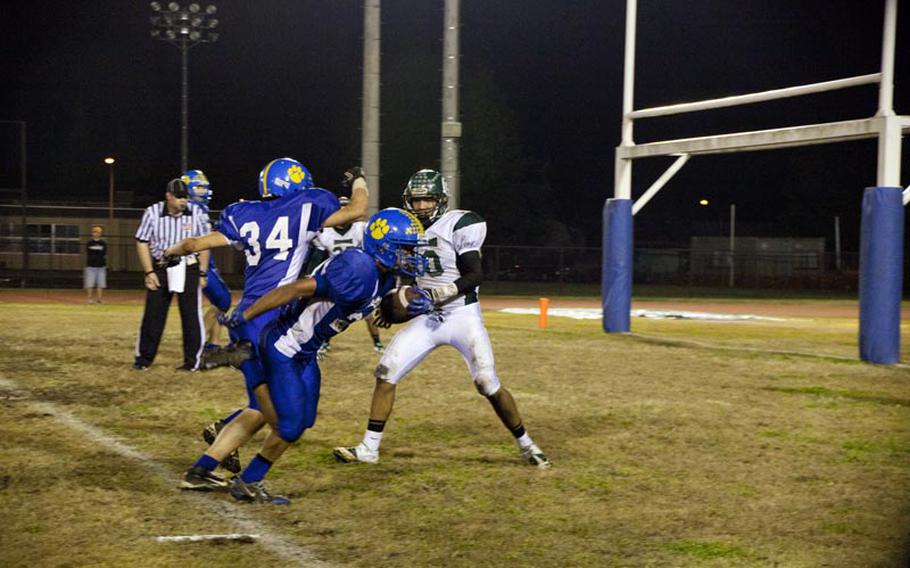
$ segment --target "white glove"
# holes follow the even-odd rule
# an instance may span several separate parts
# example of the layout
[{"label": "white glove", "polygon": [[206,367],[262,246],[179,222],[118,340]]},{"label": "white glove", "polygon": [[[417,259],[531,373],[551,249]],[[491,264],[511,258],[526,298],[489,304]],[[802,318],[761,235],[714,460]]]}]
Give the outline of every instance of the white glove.
[{"label": "white glove", "polygon": [[453,283],[450,283],[438,288],[429,289],[428,292],[434,304],[440,304],[445,302],[458,295],[458,291],[457,286]]}]

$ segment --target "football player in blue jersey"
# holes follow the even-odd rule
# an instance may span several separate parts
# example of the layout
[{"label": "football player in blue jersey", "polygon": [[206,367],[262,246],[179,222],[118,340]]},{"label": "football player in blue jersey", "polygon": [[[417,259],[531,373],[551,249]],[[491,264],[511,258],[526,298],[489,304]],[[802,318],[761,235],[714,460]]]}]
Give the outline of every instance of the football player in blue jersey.
[{"label": "football player in blue jersey", "polygon": [[[426,270],[426,260],[416,249],[427,245],[422,226],[416,217],[402,209],[390,208],[375,213],[368,221],[362,249],[350,248],[326,261],[313,274],[273,290],[247,308],[239,305],[228,321],[229,328],[239,329],[287,304],[280,317],[265,326],[259,338],[259,355],[264,365],[266,380],[255,389],[260,408],[271,429],[259,452],[230,487],[230,493],[236,500],[260,503],[288,504],[288,498],[268,494],[262,481],[273,464],[294,441],[315,424],[321,381],[317,352],[323,343],[373,312],[378,306],[382,297],[394,287],[397,276],[418,277]],[[407,306],[410,316],[425,313],[433,307],[429,294],[423,293],[412,298]]]},{"label": "football player in blue jersey", "polygon": [[[178,256],[213,248],[232,245],[242,247],[246,257],[245,280],[243,296],[237,307],[241,312],[272,289],[297,279],[311,249],[311,242],[321,227],[351,223],[366,212],[368,192],[361,168],[353,168],[344,175],[352,190],[351,204],[340,209],[338,199],[331,192],[315,187],[310,173],[298,160],[282,158],[269,162],[260,173],[259,190],[262,200],[233,203],[223,210],[215,231],[201,237],[187,239],[166,250],[167,255]],[[213,472],[218,463],[239,471],[239,460],[233,450],[223,451],[225,447],[237,447],[255,434],[265,424],[255,391],[264,381],[264,370],[256,351],[260,330],[278,315],[278,310],[273,310],[230,331],[232,345],[247,346],[253,354],[240,365],[246,384],[248,405],[220,421],[216,438],[204,455],[187,472],[181,485],[184,489],[207,490],[226,486],[228,482]]]},{"label": "football player in blue jersey", "polygon": [[[207,276],[207,284],[203,289],[203,293],[212,305],[204,314],[204,319],[206,335],[206,348],[210,348],[219,343],[221,327],[217,320],[217,314],[229,311],[232,299],[230,291],[219,272],[213,255],[210,255],[208,268],[201,270],[200,276]],[[209,180],[202,170],[194,169],[186,171],[180,179],[186,184],[190,201],[199,207],[208,215],[213,194]],[[213,229],[209,226],[209,233]]]}]

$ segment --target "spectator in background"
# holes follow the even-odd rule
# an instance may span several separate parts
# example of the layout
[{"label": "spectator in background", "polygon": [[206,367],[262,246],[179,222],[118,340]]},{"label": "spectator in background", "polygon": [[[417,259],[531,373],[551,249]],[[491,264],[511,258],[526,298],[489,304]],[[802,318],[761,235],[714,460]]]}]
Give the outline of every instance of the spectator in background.
[{"label": "spectator in background", "polygon": [[204,342],[204,332],[202,328],[201,289],[206,286],[206,272],[209,256],[209,251],[189,255],[169,265],[164,254],[166,249],[189,237],[200,237],[208,232],[209,221],[206,212],[194,205],[188,203],[188,188],[178,177],[167,184],[165,199],[147,207],[135,236],[138,256],[144,272],[144,283],[147,290],[144,312],[135,354],[134,369],[140,371],[148,369],[156,355],[164,328],[172,295],[177,293],[182,325],[184,361],[177,369],[181,371],[198,371]]},{"label": "spectator in background", "polygon": [[[91,230],[91,238],[86,245],[86,264],[84,274],[84,284],[87,294],[86,304],[103,303],[103,289],[106,288],[106,261],[107,243],[102,239],[103,229],[99,226],[93,226]],[[94,300],[92,290],[97,290],[96,298]]]}]

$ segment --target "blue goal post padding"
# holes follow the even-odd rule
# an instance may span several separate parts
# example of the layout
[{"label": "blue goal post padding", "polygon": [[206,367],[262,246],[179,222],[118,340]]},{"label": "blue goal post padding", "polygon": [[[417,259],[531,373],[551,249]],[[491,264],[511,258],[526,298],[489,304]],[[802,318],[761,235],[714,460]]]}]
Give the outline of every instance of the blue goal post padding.
[{"label": "blue goal post padding", "polygon": [[630,332],[630,318],[633,262],[633,228],[632,201],[628,199],[607,199],[603,212],[603,244],[602,283],[603,327],[605,332]]},{"label": "blue goal post padding", "polygon": [[900,359],[900,315],[902,292],[904,213],[901,188],[893,187],[866,187],[862,202],[859,288],[860,304],[860,320],[859,343],[861,360],[882,364],[897,364]]}]

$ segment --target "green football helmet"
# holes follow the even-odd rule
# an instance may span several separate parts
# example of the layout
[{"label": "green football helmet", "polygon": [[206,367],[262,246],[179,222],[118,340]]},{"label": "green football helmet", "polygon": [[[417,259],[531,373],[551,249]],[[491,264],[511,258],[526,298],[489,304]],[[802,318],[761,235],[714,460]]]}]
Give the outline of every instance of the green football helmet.
[{"label": "green football helmet", "polygon": [[[447,211],[448,193],[446,181],[440,172],[429,169],[422,169],[411,176],[403,192],[403,208],[417,217],[425,227],[433,223]],[[436,204],[435,208],[418,211],[413,208],[412,203],[413,199],[430,199],[435,200]]]}]

